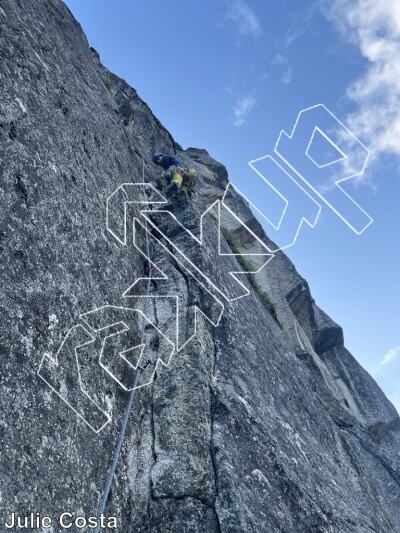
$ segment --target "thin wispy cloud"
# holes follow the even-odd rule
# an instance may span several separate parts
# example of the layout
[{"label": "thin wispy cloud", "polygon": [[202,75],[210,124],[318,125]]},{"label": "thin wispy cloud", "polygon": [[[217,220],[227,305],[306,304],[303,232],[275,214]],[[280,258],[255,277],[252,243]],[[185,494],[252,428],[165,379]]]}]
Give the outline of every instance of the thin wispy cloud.
[{"label": "thin wispy cloud", "polygon": [[228,8],[227,17],[234,25],[241,36],[250,36],[257,37],[262,34],[262,27],[256,15],[249,5],[243,0],[236,0],[230,3]]},{"label": "thin wispy cloud", "polygon": [[380,366],[384,366],[390,363],[396,359],[400,356],[400,346],[398,346],[391,349],[385,354],[380,362]]},{"label": "thin wispy cloud", "polygon": [[337,25],[345,39],[350,39],[359,49],[362,55],[368,62],[368,66],[363,76],[352,83],[348,89],[347,95],[350,100],[357,104],[357,110],[345,120],[355,134],[367,142],[376,155],[383,152],[400,155],[400,2],[392,0],[328,0],[322,0],[324,12]]},{"label": "thin wispy cloud", "polygon": [[289,59],[289,54],[291,46],[299,39],[303,37],[307,32],[311,21],[315,14],[316,10],[314,4],[312,4],[303,10],[300,19],[298,13],[293,20],[289,20],[286,31],[276,44],[277,51],[272,61],[272,64],[279,66],[281,70],[281,74],[280,77],[283,84],[291,84],[293,73],[293,69]]},{"label": "thin wispy cloud", "polygon": [[292,76],[292,68],[288,60],[287,56],[282,54],[283,53],[277,53],[274,58],[272,62],[273,64],[281,66],[282,70],[281,75],[281,80],[284,84],[288,84],[291,82]]},{"label": "thin wispy cloud", "polygon": [[253,108],[256,104],[256,99],[252,96],[246,96],[238,99],[236,102],[234,109],[234,120],[233,122],[235,127],[239,127],[245,124],[248,115]]}]

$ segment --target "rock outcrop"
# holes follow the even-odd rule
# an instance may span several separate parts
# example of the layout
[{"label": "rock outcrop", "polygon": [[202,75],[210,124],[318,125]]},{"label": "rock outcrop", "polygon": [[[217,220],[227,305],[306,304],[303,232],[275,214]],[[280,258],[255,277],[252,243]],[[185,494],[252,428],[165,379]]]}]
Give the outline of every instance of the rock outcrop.
[{"label": "rock outcrop", "polygon": [[[43,357],[55,355],[69,329],[88,311],[104,306],[133,305],[121,296],[143,272],[143,259],[135,247],[116,242],[105,228],[106,199],[122,184],[145,181],[157,185],[159,177],[148,157],[155,148],[175,153],[198,173],[198,195],[190,205],[179,204],[173,214],[196,234],[202,213],[223,195],[228,179],[227,170],[204,150],[181,148],[132,88],[104,67],[66,6],[60,0],[0,0],[0,81],[0,135],[1,201],[0,223],[2,318],[0,327],[1,385],[1,524],[12,511],[56,516],[62,511],[93,516],[107,475],[128,395],[98,364],[100,344],[78,351],[82,383],[87,392],[113,419],[99,434],[92,431],[36,374]],[[106,514],[118,516],[118,532],[400,532],[400,427],[398,414],[374,381],[345,348],[342,329],[315,304],[307,283],[284,254],[279,252],[258,275],[241,277],[250,295],[226,304],[218,327],[198,315],[196,335],[165,367],[158,366],[154,382],[138,391]],[[225,273],[244,270],[234,253],[258,253],[263,247],[254,235],[268,241],[243,198],[234,196],[235,212],[254,233],[246,232],[233,216],[223,218],[222,255],[213,267],[212,276],[234,292],[237,283]],[[180,295],[181,329],[186,335],[194,329],[194,306],[209,308],[203,287],[169,255],[164,266],[169,279],[152,283],[151,294]],[[160,224],[200,266],[209,267],[217,227],[213,215],[206,221],[206,244],[194,251],[171,223]],[[151,300],[149,317],[159,330],[169,335],[175,326],[172,299]],[[154,327],[147,327],[145,337],[154,336],[153,351],[161,350]],[[130,205],[128,219],[140,218],[139,205]],[[64,388],[71,386],[66,374]]]}]

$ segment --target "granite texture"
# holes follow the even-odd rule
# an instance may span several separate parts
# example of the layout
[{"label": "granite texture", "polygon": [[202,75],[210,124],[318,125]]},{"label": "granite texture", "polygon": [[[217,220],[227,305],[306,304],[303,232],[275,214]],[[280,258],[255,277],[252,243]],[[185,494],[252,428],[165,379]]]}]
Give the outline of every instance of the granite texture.
[{"label": "granite texture", "polygon": [[[1,523],[11,511],[36,511],[53,516],[64,510],[93,516],[107,474],[128,394],[98,365],[99,342],[79,352],[83,387],[113,418],[103,431],[95,434],[36,374],[44,355],[54,356],[67,332],[84,313],[104,305],[132,305],[121,296],[143,271],[143,259],[134,247],[119,245],[105,229],[106,198],[122,183],[141,182],[143,167],[146,181],[164,189],[158,172],[148,157],[155,148],[173,153],[198,172],[197,196],[191,204],[170,201],[168,205],[179,219],[196,233],[203,211],[222,196],[229,178],[226,169],[203,149],[181,149],[132,87],[105,68],[66,6],[60,0],[0,0],[0,177],[1,319],[0,328],[1,385],[0,400]],[[217,328],[200,315],[196,335],[164,368],[158,367],[153,384],[138,390],[107,512],[118,516],[118,532],[240,532],[387,533],[400,531],[400,427],[398,414],[374,381],[345,348],[342,329],[314,304],[308,285],[285,255],[279,252],[253,280],[243,277],[250,296],[226,304]],[[151,294],[179,294],[183,336],[194,330],[194,307],[218,313],[218,304],[185,269],[166,253],[167,282],[152,282]],[[205,222],[206,238],[203,246],[196,249],[168,218],[157,222],[203,270],[209,268],[212,279],[234,294],[239,287],[227,273],[241,268],[234,256],[222,256],[213,264],[216,224],[212,215]],[[174,304],[168,297],[152,301],[147,316],[168,337],[174,327]],[[241,252],[260,251],[261,244],[225,213],[224,229],[235,236]],[[258,236],[268,240],[243,198],[234,195],[235,211]],[[146,327],[145,336],[157,358],[162,349],[156,328]],[[140,217],[139,206],[132,205],[128,219]],[[231,253],[232,242],[222,237],[222,250]],[[269,306],[262,297],[261,290],[269,295]],[[132,334],[138,340],[138,322]],[[66,371],[64,387],[71,385]]]}]

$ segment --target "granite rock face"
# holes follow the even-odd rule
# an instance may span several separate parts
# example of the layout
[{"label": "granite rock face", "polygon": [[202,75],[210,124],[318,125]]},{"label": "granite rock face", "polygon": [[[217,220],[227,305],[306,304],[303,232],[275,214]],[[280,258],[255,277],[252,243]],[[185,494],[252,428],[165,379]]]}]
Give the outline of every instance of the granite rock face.
[{"label": "granite rock face", "polygon": [[[137,278],[143,276],[143,256],[131,245],[119,244],[105,228],[106,200],[121,184],[146,181],[160,187],[159,173],[148,160],[152,149],[176,152],[185,164],[198,170],[197,197],[189,205],[182,200],[166,204],[178,219],[197,235],[201,214],[223,195],[228,179],[226,169],[203,150],[192,148],[183,151],[132,88],[101,65],[98,54],[90,48],[78,23],[60,0],[0,0],[0,75],[2,94],[0,101],[0,223],[2,319],[0,326],[1,388],[0,434],[1,438],[1,524],[12,511],[23,513],[34,511],[55,517],[62,511],[93,516],[108,471],[128,395],[98,363],[100,340],[78,350],[83,388],[113,419],[102,431],[95,434],[37,374],[43,356],[54,357],[69,329],[81,322],[81,315],[105,305],[132,307],[135,301],[121,297]],[[241,277],[250,295],[226,304],[218,327],[198,314],[195,335],[164,367],[158,365],[154,382],[138,391],[106,514],[118,516],[118,532],[400,532],[400,425],[397,413],[384,394],[344,346],[342,329],[315,304],[308,285],[285,255],[279,252],[255,278]],[[168,280],[151,282],[151,295],[165,295],[147,305],[150,323],[143,334],[156,358],[164,350],[159,330],[169,338],[173,336],[175,307],[168,294],[180,295],[180,329],[186,340],[194,330],[195,306],[217,317],[221,308],[200,283],[153,239],[152,253],[165,253]],[[244,270],[233,255],[220,256],[214,266],[216,225],[212,212],[205,222],[205,245],[197,249],[170,219],[155,220],[164,234],[175,240],[199,268],[209,268],[212,279],[234,294],[238,285],[226,272]],[[224,253],[261,251],[261,243],[231,216],[224,215],[221,246]],[[243,198],[234,196],[235,213],[261,238],[269,242]],[[67,371],[59,383],[61,392],[74,384]],[[130,205],[128,220],[141,217],[139,205]],[[140,336],[137,321],[132,334],[137,345]]]}]

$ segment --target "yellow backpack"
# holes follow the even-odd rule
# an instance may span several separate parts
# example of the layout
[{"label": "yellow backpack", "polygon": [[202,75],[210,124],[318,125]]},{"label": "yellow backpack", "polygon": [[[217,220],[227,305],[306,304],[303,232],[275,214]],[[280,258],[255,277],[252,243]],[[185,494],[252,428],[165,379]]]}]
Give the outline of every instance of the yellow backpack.
[{"label": "yellow backpack", "polygon": [[194,186],[196,179],[196,172],[194,168],[190,168],[184,176],[183,183],[184,186],[188,188],[192,188]]}]

